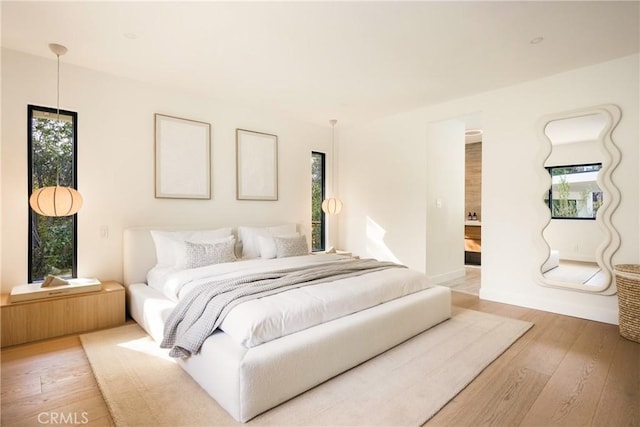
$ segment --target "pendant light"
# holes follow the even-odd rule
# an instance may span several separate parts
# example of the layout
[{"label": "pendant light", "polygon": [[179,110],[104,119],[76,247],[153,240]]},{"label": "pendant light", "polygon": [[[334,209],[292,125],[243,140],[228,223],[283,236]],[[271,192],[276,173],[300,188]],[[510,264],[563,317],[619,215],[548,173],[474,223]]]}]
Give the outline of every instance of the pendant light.
[{"label": "pendant light", "polygon": [[331,215],[335,215],[339,214],[342,208],[343,204],[341,200],[336,197],[335,190],[335,183],[337,180],[336,167],[334,159],[335,147],[335,140],[334,131],[337,120],[333,119],[329,121],[332,127],[332,186],[331,197],[323,200],[322,205],[322,210],[326,213]]},{"label": "pendant light", "polygon": [[[44,216],[55,217],[69,216],[78,212],[82,205],[83,201],[82,197],[78,191],[71,187],[63,187],[59,186],[59,170],[58,173],[56,186],[49,186],[36,189],[30,196],[29,203],[32,209],[37,213]],[[60,122],[60,56],[67,52],[67,47],[57,44],[49,44],[49,48],[57,57],[57,121]],[[58,154],[58,169],[60,160]]]}]

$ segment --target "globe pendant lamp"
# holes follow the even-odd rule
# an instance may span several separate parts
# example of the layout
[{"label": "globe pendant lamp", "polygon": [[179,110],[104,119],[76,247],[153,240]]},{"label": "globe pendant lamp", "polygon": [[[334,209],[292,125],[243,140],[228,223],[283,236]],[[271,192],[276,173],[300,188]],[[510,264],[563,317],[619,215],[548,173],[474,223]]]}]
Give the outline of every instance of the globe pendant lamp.
[{"label": "globe pendant lamp", "polygon": [[341,200],[337,198],[329,198],[322,201],[322,210],[326,213],[331,215],[335,215],[339,214],[341,210],[343,205]]},{"label": "globe pendant lamp", "polygon": [[342,202],[339,198],[335,197],[335,182],[337,179],[336,168],[334,160],[335,147],[335,143],[334,130],[337,120],[333,119],[329,121],[332,126],[332,193],[332,197],[328,198],[323,201],[321,206],[323,211],[327,214],[331,215],[335,215],[339,214],[343,206]]},{"label": "globe pendant lamp", "polygon": [[[37,213],[44,216],[55,217],[69,216],[78,212],[82,205],[83,201],[82,197],[78,191],[71,187],[62,187],[58,184],[55,186],[50,186],[39,188],[32,192],[29,201],[31,208]],[[49,44],[49,48],[57,57],[57,120],[60,121],[60,110],[59,106],[60,90],[60,56],[67,52],[67,47],[57,44]]]}]

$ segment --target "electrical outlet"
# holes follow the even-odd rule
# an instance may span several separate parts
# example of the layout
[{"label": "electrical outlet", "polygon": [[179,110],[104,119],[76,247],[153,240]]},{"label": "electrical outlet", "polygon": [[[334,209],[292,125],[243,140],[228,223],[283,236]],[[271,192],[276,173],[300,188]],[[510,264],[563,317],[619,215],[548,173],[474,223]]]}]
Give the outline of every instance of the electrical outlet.
[{"label": "electrical outlet", "polygon": [[109,237],[109,227],[105,225],[104,225],[100,227],[100,237],[105,239]]}]

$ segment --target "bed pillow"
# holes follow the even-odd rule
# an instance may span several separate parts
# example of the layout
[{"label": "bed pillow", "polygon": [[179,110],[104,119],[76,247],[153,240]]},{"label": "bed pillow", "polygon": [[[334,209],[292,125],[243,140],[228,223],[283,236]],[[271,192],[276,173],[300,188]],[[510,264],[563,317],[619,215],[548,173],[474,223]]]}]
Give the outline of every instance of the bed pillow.
[{"label": "bed pillow", "polygon": [[209,265],[236,261],[234,250],[236,240],[232,238],[222,242],[213,244],[207,243],[194,243],[189,241],[183,242],[185,250],[182,268],[188,269],[201,267]]},{"label": "bed pillow", "polygon": [[167,280],[171,275],[177,271],[175,267],[160,267],[156,266],[147,272],[146,278],[148,286],[157,290],[163,293],[164,285]]},{"label": "bed pillow", "polygon": [[173,231],[150,230],[154,242],[156,251],[157,266],[175,266],[176,262],[175,243],[189,240],[195,243],[214,243],[215,241],[232,235],[230,228],[219,228],[221,229],[205,230]]},{"label": "bed pillow", "polygon": [[262,236],[266,237],[278,235],[290,235],[296,233],[296,224],[284,224],[284,225],[265,227],[254,227],[238,226],[238,236],[242,243],[243,249],[242,254],[242,258],[247,259],[257,258],[260,257],[260,252],[258,236]]},{"label": "bed pillow", "polygon": [[[223,244],[232,245],[233,251],[233,260],[221,261],[222,262],[236,261],[235,250],[235,243],[236,241],[234,236],[227,236],[229,237],[214,239],[208,239],[204,241],[194,241],[190,240],[184,241],[174,241],[174,252],[175,262],[174,267],[179,269],[192,268],[197,268],[189,265],[194,264],[193,259],[195,250],[197,250],[194,245],[214,245]],[[207,265],[221,262],[213,262],[202,265]]]},{"label": "bed pillow", "polygon": [[305,235],[300,235],[300,236],[288,238],[289,237],[273,237],[275,243],[276,249],[276,256],[279,258],[295,256],[307,255],[309,252],[309,250]]},{"label": "bed pillow", "polygon": [[258,238],[258,242],[260,257],[263,259],[269,259],[276,258],[277,254],[275,241],[274,237],[290,238],[294,238],[299,236],[300,234],[296,232],[292,234],[273,236],[275,237],[259,235]]}]

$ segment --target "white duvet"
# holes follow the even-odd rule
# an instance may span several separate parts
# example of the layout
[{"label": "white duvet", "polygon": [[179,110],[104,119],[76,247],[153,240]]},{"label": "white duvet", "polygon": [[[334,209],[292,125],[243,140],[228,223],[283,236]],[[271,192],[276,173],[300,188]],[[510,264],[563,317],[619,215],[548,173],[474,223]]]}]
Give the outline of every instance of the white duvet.
[{"label": "white duvet", "polygon": [[[393,268],[357,276],[290,290],[265,297],[243,302],[233,308],[219,328],[246,347],[252,347],[307,328],[431,287],[424,274],[405,268]],[[343,256],[322,254],[264,260],[255,259],[212,265],[195,269],[181,270],[170,268],[154,268],[147,274],[147,281],[150,286],[164,293],[166,297],[176,302],[190,291],[196,285],[208,281],[225,279],[262,271],[269,271],[341,260]]]}]

